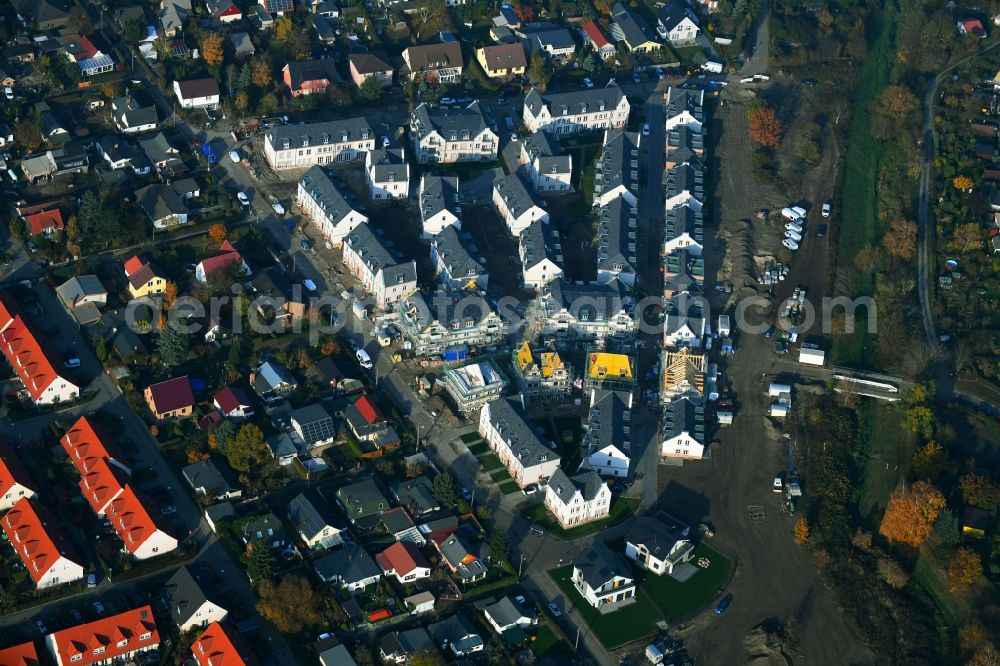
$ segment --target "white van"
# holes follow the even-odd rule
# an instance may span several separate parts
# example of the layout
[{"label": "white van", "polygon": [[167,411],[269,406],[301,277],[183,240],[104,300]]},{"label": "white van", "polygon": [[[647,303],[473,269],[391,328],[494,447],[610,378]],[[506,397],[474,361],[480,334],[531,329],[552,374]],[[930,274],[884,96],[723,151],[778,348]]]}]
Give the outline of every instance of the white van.
[{"label": "white van", "polygon": [[371,359],[367,352],[363,349],[358,349],[356,352],[356,358],[362,368],[367,369],[373,369],[373,364]]}]

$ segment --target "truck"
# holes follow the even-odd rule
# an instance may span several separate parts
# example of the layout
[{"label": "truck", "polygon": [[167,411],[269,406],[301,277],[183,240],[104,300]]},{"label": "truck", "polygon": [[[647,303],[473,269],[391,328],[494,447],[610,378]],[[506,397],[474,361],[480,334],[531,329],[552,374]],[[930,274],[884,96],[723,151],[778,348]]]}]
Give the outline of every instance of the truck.
[{"label": "truck", "polygon": [[720,337],[729,337],[731,330],[731,325],[729,315],[721,315],[718,317],[717,332]]},{"label": "truck", "polygon": [[367,309],[365,305],[359,301],[354,301],[352,304],[352,311],[355,317],[360,320],[363,320],[367,318]]}]

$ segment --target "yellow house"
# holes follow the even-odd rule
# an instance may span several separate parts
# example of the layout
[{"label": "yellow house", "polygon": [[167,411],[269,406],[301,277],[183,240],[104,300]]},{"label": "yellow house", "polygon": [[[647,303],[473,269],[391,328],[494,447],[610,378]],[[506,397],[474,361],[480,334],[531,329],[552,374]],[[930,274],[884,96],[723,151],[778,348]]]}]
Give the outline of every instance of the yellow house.
[{"label": "yellow house", "polygon": [[160,294],[165,291],[167,280],[161,276],[153,265],[137,256],[133,256],[124,266],[125,274],[129,284],[129,293],[133,299]]},{"label": "yellow house", "polygon": [[481,47],[476,52],[477,60],[489,78],[507,78],[513,76],[524,75],[527,64],[524,48],[521,42],[514,43],[500,44]]}]

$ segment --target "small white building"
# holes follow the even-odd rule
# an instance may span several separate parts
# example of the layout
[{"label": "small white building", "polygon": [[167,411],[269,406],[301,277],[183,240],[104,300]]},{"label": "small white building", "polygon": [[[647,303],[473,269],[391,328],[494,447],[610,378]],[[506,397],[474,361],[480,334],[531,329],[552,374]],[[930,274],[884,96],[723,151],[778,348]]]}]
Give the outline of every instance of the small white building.
[{"label": "small white building", "polygon": [[520,161],[523,165],[534,190],[539,193],[564,192],[571,192],[573,188],[571,183],[572,175],[572,157],[562,153],[557,144],[545,132],[538,132],[521,139]]},{"label": "small white building", "polygon": [[607,477],[627,478],[630,464],[630,457],[623,451],[613,444],[609,444],[604,447],[589,454],[586,461],[600,476]]},{"label": "small white building", "polygon": [[409,181],[410,175],[409,164],[406,159],[404,149],[377,149],[366,153],[365,172],[371,198],[376,201],[399,199],[407,199],[409,192]]},{"label": "small white building", "polygon": [[822,350],[803,346],[800,350],[798,359],[799,363],[818,366],[823,366],[825,363],[825,352]]},{"label": "small white building", "polygon": [[522,268],[523,285],[525,289],[539,289],[550,282],[563,276],[563,257],[559,234],[547,221],[535,220],[519,236],[519,252]]},{"label": "small white building", "polygon": [[573,560],[572,581],[576,589],[590,605],[604,613],[611,612],[634,602],[636,594],[636,586],[629,567],[622,557],[602,544],[593,547]]},{"label": "small white building", "polygon": [[569,476],[561,469],[557,469],[552,475],[545,488],[544,506],[556,519],[562,528],[567,529],[607,518],[610,514],[611,490],[601,477],[585,462],[574,475]]},{"label": "small white building", "polygon": [[547,222],[550,218],[547,212],[528,190],[524,182],[516,172],[496,179],[493,185],[493,193],[492,202],[513,236],[519,236],[532,222],[537,221]]},{"label": "small white building", "polygon": [[368,221],[367,216],[354,209],[340,190],[321,167],[313,166],[300,179],[297,191],[296,202],[305,217],[309,218],[321,231],[326,239],[336,246],[340,246],[345,237],[358,226]]},{"label": "small white building", "polygon": [[665,524],[653,518],[642,517],[628,531],[625,536],[626,544],[625,557],[633,561],[641,568],[658,575],[673,574],[675,567],[694,558],[694,543],[678,534],[674,534]]},{"label": "small white building", "polygon": [[220,101],[220,93],[218,82],[213,78],[209,77],[184,81],[174,81],[173,86],[176,97],[182,108],[204,108],[217,109]]}]

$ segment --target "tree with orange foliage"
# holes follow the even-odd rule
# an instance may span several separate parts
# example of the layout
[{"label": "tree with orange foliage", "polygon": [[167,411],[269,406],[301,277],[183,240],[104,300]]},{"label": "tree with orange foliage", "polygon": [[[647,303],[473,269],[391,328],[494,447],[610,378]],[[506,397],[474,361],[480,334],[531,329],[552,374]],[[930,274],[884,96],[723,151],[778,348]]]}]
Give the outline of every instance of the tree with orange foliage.
[{"label": "tree with orange foliage", "polygon": [[981,560],[977,553],[970,548],[962,547],[956,551],[949,564],[948,571],[949,589],[953,592],[961,588],[970,586],[983,572]]},{"label": "tree with orange foliage", "polygon": [[777,149],[780,143],[782,131],[782,125],[774,110],[764,104],[753,108],[748,113],[750,139],[762,146],[771,149]]},{"label": "tree with orange foliage", "polygon": [[[178,294],[178,289],[177,284],[171,281],[167,281],[164,287],[163,298],[163,306],[165,310],[169,310],[175,304]],[[161,329],[165,326],[165,322],[161,322]]]},{"label": "tree with orange foliage", "polygon": [[892,542],[905,544],[918,549],[932,531],[933,524],[938,514],[945,505],[945,499],[939,490],[926,481],[917,481],[909,487],[900,486],[889,500],[878,532]]},{"label": "tree with orange foliage", "polygon": [[967,666],[1000,666],[1000,651],[992,642],[987,642],[980,646],[973,655],[972,659],[968,662]]},{"label": "tree with orange foliage", "polygon": [[902,218],[898,218],[890,223],[889,227],[885,232],[882,239],[882,245],[891,256],[904,260],[909,260],[914,256],[917,244],[917,227],[914,222]]},{"label": "tree with orange foliage", "polygon": [[220,33],[213,32],[207,34],[201,43],[201,53],[202,57],[209,66],[216,67],[222,64],[224,60],[223,43],[223,39]]},{"label": "tree with orange foliage", "polygon": [[983,245],[984,233],[980,224],[973,222],[957,225],[954,231],[949,246],[953,249],[960,252],[969,252],[980,250]]},{"label": "tree with orange foliage", "polygon": [[187,450],[187,460],[189,464],[193,464],[206,459],[209,457],[209,453],[193,448]]},{"label": "tree with orange foliage", "polygon": [[960,175],[961,176],[956,176],[952,179],[952,183],[955,188],[961,190],[968,190],[972,188],[974,184],[972,179],[968,176]]},{"label": "tree with orange foliage", "polygon": [[794,537],[797,544],[803,544],[809,539],[809,526],[807,521],[805,518],[801,518],[794,524]]},{"label": "tree with orange foliage", "polygon": [[221,223],[216,223],[211,226],[208,231],[209,237],[215,245],[221,245],[228,237],[228,231],[225,225]]}]

